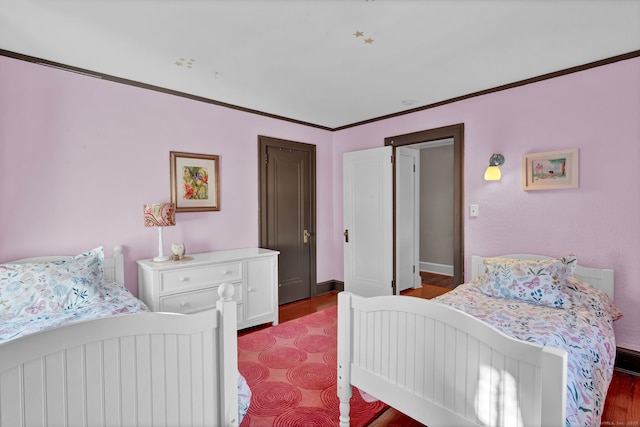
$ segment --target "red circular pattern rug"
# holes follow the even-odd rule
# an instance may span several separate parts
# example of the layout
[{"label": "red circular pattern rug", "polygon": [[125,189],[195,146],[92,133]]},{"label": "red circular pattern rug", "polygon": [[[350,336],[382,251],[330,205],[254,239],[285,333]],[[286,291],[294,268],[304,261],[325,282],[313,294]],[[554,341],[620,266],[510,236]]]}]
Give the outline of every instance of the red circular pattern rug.
[{"label": "red circular pattern rug", "polygon": [[[247,427],[279,426],[284,427],[310,427],[337,426],[339,422],[339,401],[336,391],[337,335],[337,307],[332,307],[276,326],[252,332],[238,337],[238,356],[239,370],[251,388],[252,395],[249,409],[240,426]],[[383,403],[378,401],[367,403],[354,387],[351,400],[351,425],[355,427],[366,426],[388,407]]]}]

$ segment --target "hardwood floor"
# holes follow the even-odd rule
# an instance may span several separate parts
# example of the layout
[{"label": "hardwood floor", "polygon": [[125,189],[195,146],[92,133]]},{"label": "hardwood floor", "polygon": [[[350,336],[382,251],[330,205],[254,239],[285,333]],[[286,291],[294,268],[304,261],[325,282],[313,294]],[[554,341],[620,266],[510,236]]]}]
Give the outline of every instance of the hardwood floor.
[{"label": "hardwood floor", "polygon": [[[635,426],[640,427],[640,376],[632,375],[615,369],[613,378],[607,394],[602,420],[602,426]],[[328,293],[320,296],[283,305],[279,307],[279,322],[283,322],[316,312],[337,304],[337,293]],[[430,299],[447,292],[452,288],[452,279],[448,276],[425,274],[421,272],[423,287],[419,289],[411,289],[403,292],[401,294]],[[391,426],[404,427],[423,427],[425,426],[391,407],[370,424],[369,427],[387,427]],[[238,333],[242,334],[257,329],[253,328]]]}]

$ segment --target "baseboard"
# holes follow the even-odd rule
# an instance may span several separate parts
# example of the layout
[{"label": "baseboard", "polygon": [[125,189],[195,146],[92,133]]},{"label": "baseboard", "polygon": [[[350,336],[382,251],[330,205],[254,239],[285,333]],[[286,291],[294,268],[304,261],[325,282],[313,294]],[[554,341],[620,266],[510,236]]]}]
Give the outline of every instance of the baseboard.
[{"label": "baseboard", "polygon": [[431,273],[450,276],[454,276],[454,271],[453,266],[421,261],[419,264],[420,271],[425,271]]},{"label": "baseboard", "polygon": [[640,352],[628,349],[617,347],[616,351],[615,368],[635,375],[640,375]]},{"label": "baseboard", "polygon": [[340,292],[344,290],[344,282],[336,280],[330,280],[325,282],[317,283],[316,288],[317,295],[320,295],[331,292]]}]

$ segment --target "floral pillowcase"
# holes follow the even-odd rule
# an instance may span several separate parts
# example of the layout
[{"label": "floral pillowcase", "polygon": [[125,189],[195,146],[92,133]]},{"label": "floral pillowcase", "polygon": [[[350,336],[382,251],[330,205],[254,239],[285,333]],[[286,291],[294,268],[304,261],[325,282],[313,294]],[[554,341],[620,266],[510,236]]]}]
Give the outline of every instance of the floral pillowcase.
[{"label": "floral pillowcase", "polygon": [[562,308],[571,303],[562,289],[573,275],[576,263],[576,257],[569,256],[557,259],[535,260],[525,260],[497,257],[484,259],[486,272],[480,281],[479,288],[485,295],[495,297],[520,300],[539,305],[558,308]]},{"label": "floral pillowcase", "polygon": [[104,254],[102,246],[66,260],[38,263],[12,264],[0,264],[0,313],[2,318],[35,315],[44,312],[75,309],[90,306],[100,295],[100,290],[103,285],[103,272]]}]

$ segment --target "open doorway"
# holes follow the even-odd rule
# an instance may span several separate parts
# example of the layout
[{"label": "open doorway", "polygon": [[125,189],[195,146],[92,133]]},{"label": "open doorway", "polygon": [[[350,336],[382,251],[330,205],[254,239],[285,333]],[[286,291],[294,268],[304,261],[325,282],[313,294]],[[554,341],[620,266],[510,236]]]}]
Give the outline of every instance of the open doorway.
[{"label": "open doorway", "polygon": [[[463,263],[463,151],[464,124],[458,124],[445,127],[385,138],[385,145],[391,145],[395,147],[410,147],[421,151],[421,167],[428,167],[429,151],[422,152],[429,149],[434,156],[452,156],[449,160],[439,161],[439,166],[446,166],[448,161],[451,174],[450,194],[444,196],[446,203],[450,203],[450,214],[446,220],[447,224],[437,222],[442,220],[442,209],[431,210],[427,215],[433,223],[422,225],[420,235],[424,237],[419,240],[430,239],[430,242],[420,241],[420,258],[425,251],[427,257],[433,257],[435,253],[429,253],[429,249],[439,244],[443,246],[441,239],[446,235],[450,236],[446,246],[450,254],[442,258],[420,259],[419,263],[425,268],[434,269],[440,274],[452,274],[454,287],[462,283],[464,278]],[[394,235],[407,234],[402,228],[410,225],[394,219]],[[399,277],[400,273],[397,269],[400,262],[396,261],[394,265],[394,277]],[[396,202],[396,195],[400,193],[399,188],[394,188],[394,205]],[[398,249],[394,244],[394,261]],[[444,201],[430,200],[434,203],[445,203]],[[420,185],[421,191],[426,190],[425,185]],[[420,194],[420,205],[425,202]],[[424,267],[423,262],[431,264]],[[451,232],[445,229],[451,226]],[[427,197],[433,198],[433,194]],[[451,265],[448,265],[450,259]]]}]

